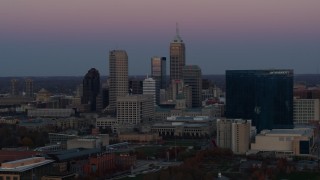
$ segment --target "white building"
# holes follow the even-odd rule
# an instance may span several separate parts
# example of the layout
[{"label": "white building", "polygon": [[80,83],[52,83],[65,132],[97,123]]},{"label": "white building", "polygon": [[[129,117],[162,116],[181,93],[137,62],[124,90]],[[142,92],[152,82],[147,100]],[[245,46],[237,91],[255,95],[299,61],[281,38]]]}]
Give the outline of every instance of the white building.
[{"label": "white building", "polygon": [[308,124],[310,120],[311,121],[314,120],[319,121],[320,117],[320,113],[319,112],[320,108],[319,103],[319,99],[294,99],[293,103],[293,118],[294,124]]},{"label": "white building", "polygon": [[154,106],[155,105],[159,102],[159,96],[160,90],[158,85],[157,85],[158,83],[152,78],[146,78],[143,82],[143,93],[144,95],[148,95],[152,96]]},{"label": "white building", "polygon": [[251,144],[251,150],[257,152],[274,152],[278,154],[287,155],[307,155],[311,152],[311,148],[314,144],[314,140],[313,129],[307,128],[297,128],[295,129],[282,129],[264,130],[259,133],[255,138],[255,142]]}]

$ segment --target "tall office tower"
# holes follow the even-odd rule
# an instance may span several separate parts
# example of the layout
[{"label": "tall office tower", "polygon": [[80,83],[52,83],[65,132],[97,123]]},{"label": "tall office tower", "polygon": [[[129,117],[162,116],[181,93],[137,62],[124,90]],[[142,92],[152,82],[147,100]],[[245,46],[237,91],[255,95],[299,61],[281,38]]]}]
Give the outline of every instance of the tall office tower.
[{"label": "tall office tower", "polygon": [[109,98],[109,105],[107,109],[111,111],[116,111],[116,107],[117,97],[124,96],[128,94],[128,58],[127,54],[125,50],[113,50],[109,52],[109,73],[110,73],[109,77],[110,81]]},{"label": "tall office tower", "polygon": [[196,65],[187,65],[183,67],[183,69],[182,78],[184,82],[184,84],[190,86],[192,90],[192,107],[201,107],[202,105],[202,76],[201,69]]},{"label": "tall office tower", "polygon": [[152,78],[156,80],[159,85],[160,89],[165,89],[166,87],[166,57],[152,57],[151,60],[151,74]]},{"label": "tall office tower", "polygon": [[143,82],[143,94],[146,95],[150,95],[152,97],[154,106],[157,104],[159,104],[160,92],[160,88],[156,86],[159,85],[153,78],[149,78],[147,77]]},{"label": "tall office tower", "polygon": [[100,76],[99,72],[95,68],[91,68],[87,73],[84,78],[83,81],[83,89],[82,104],[89,104],[90,106],[90,111],[96,111],[97,109],[97,100],[96,102],[99,92],[100,94]]},{"label": "tall office tower", "polygon": [[34,91],[33,80],[31,79],[27,79],[25,80],[26,96],[29,97],[33,97],[34,95]]},{"label": "tall office tower", "polygon": [[12,79],[11,82],[11,95],[13,96],[17,96],[19,94],[18,89],[18,82],[20,82],[16,79]]},{"label": "tall office tower", "polygon": [[170,44],[170,82],[173,80],[178,79],[182,79],[182,69],[185,65],[185,45],[179,34],[178,26],[177,24],[176,31],[176,35],[172,42]]},{"label": "tall office tower", "polygon": [[256,126],[258,132],[264,129],[276,129],[293,128],[293,70],[226,70],[226,118],[234,118],[251,119],[253,126]]},{"label": "tall office tower", "polygon": [[122,124],[129,125],[129,124],[134,125],[139,124],[143,122],[147,122],[152,120],[154,117],[154,110],[153,101],[151,97],[147,95],[129,95],[125,96],[121,96],[117,98],[117,118],[118,124]]}]

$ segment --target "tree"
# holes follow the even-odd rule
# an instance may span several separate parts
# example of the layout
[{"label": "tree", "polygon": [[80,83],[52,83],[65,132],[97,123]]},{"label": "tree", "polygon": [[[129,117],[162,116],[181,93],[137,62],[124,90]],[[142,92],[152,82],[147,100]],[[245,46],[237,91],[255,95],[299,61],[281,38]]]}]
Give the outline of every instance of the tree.
[{"label": "tree", "polygon": [[24,146],[33,147],[34,145],[33,140],[32,139],[28,137],[24,137],[21,141],[22,145]]}]

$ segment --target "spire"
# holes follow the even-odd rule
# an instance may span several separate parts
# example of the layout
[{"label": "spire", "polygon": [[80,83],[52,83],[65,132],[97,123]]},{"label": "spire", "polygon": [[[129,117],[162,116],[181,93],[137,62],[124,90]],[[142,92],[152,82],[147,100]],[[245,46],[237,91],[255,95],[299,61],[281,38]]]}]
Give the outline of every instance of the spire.
[{"label": "spire", "polygon": [[177,23],[176,21],[176,36],[174,37],[173,42],[178,43],[183,43],[183,41],[180,36],[179,33],[178,21]]},{"label": "spire", "polygon": [[179,37],[179,29],[178,22],[176,22],[176,36]]}]

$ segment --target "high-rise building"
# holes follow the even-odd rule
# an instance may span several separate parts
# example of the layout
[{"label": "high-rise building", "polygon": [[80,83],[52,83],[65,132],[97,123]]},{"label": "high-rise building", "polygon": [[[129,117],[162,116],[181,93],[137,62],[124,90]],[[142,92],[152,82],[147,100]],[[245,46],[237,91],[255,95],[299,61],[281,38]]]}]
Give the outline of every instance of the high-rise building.
[{"label": "high-rise building", "polygon": [[176,35],[172,42],[170,44],[170,82],[173,80],[178,79],[182,79],[182,69],[185,65],[185,45],[179,34],[178,25],[176,28]]},{"label": "high-rise building", "polygon": [[150,121],[154,118],[154,110],[153,101],[151,97],[152,96],[144,95],[129,95],[125,96],[120,96],[117,99],[117,120],[118,124],[130,125],[134,125]]},{"label": "high-rise building", "polygon": [[82,104],[89,104],[90,106],[90,111],[96,111],[97,109],[97,97],[101,90],[100,85],[100,76],[99,72],[95,68],[91,68],[86,74],[83,80],[83,89]]},{"label": "high-rise building", "polygon": [[110,73],[109,77],[110,81],[109,98],[109,103],[108,110],[113,111],[117,110],[116,109],[117,96],[118,97],[124,96],[128,94],[128,58],[127,54],[125,50],[111,50],[109,54],[109,73]]},{"label": "high-rise building", "polygon": [[166,87],[166,57],[156,57],[156,56],[151,58],[151,74],[152,78],[156,80],[159,85],[160,89],[165,89]]},{"label": "high-rise building", "polygon": [[11,95],[13,96],[17,96],[19,94],[18,87],[18,82],[20,82],[16,79],[12,79],[11,82]]},{"label": "high-rise building", "polygon": [[147,77],[143,82],[143,94],[146,95],[150,95],[152,97],[154,105],[159,104],[160,93],[160,89],[161,88],[157,87],[156,79],[155,81],[153,78],[149,78]]},{"label": "high-rise building", "polygon": [[217,122],[217,145],[222,148],[228,148],[232,150],[235,154],[245,154],[249,149],[251,130],[251,120],[235,119],[218,119]]},{"label": "high-rise building", "polygon": [[34,91],[33,80],[31,79],[26,79],[25,82],[26,93],[25,96],[29,97],[33,97],[34,95]]},{"label": "high-rise building", "polygon": [[192,95],[192,107],[201,107],[202,105],[202,76],[201,69],[196,65],[187,65],[183,67],[183,69],[182,78],[185,84],[191,87]]},{"label": "high-rise building", "polygon": [[252,119],[253,126],[256,126],[258,132],[264,129],[278,129],[293,128],[293,70],[226,70],[226,118],[233,118]]}]

